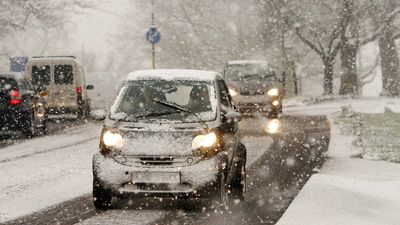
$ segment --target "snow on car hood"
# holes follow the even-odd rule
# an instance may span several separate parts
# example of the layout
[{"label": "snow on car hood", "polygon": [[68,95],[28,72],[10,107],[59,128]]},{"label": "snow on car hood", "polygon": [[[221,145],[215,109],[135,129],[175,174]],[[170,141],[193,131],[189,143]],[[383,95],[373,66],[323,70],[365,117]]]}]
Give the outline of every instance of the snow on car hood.
[{"label": "snow on car hood", "polygon": [[190,155],[192,151],[191,146],[196,131],[131,131],[123,131],[124,142],[124,146],[121,150],[123,155],[142,156],[179,156]]}]

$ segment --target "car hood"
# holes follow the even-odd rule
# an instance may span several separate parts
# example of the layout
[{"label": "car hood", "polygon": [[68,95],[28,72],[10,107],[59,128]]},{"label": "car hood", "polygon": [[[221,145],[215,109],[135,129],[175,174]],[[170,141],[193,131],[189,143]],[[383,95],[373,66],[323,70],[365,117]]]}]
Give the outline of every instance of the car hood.
[{"label": "car hood", "polygon": [[121,150],[123,155],[136,156],[189,156],[192,152],[192,142],[197,133],[198,134],[205,129],[200,126],[186,127],[175,127],[159,125],[153,127],[149,126],[143,127],[123,127],[119,129],[124,139],[124,145]]},{"label": "car hood", "polygon": [[270,81],[254,80],[243,80],[241,81],[228,81],[227,83],[228,87],[237,90],[240,94],[245,95],[262,95],[266,93],[266,91],[274,87],[277,87],[275,83]]}]

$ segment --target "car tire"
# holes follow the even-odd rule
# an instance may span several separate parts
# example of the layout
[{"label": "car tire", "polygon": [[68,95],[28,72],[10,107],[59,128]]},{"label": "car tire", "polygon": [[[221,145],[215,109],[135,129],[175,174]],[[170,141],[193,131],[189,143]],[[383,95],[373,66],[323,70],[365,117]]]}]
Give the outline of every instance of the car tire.
[{"label": "car tire", "polygon": [[230,191],[230,198],[235,201],[238,200],[243,201],[244,199],[244,194],[246,190],[246,172],[245,163],[241,163],[239,172],[238,173],[232,181]]},{"label": "car tire", "polygon": [[28,138],[28,139],[33,137],[34,136],[36,132],[34,124],[34,117],[33,113],[28,113],[23,120],[23,122],[21,128],[22,133]]},{"label": "car tire", "polygon": [[90,114],[90,107],[83,103],[78,105],[78,110],[77,115],[78,119],[82,119],[82,120],[87,118]]},{"label": "car tire", "polygon": [[100,209],[109,209],[111,205],[112,195],[110,191],[105,189],[101,184],[100,182],[95,179],[94,178],[93,185],[93,201],[95,208]]}]

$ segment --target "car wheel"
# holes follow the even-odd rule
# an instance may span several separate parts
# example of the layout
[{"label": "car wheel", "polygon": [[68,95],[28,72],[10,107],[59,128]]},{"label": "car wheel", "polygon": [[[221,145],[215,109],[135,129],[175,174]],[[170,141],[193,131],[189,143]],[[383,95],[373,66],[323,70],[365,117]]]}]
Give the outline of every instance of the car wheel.
[{"label": "car wheel", "polygon": [[245,163],[242,163],[242,164],[240,167],[239,173],[234,177],[236,178],[232,181],[231,188],[231,198],[233,198],[233,200],[238,200],[243,201],[244,199],[244,194],[246,191],[246,172]]},{"label": "car wheel", "polygon": [[34,116],[33,113],[28,113],[23,120],[21,129],[23,133],[26,137],[27,138],[32,138],[34,136],[35,132],[34,120]]},{"label": "car wheel", "polygon": [[90,109],[87,109],[89,108],[84,105],[86,104],[81,104],[78,106],[78,110],[77,115],[78,119],[83,119],[87,118],[90,113]]},{"label": "car wheel", "polygon": [[100,209],[109,209],[111,204],[112,196],[111,192],[108,190],[104,189],[100,182],[99,182],[96,180],[94,180],[93,183],[93,201],[95,208]]}]

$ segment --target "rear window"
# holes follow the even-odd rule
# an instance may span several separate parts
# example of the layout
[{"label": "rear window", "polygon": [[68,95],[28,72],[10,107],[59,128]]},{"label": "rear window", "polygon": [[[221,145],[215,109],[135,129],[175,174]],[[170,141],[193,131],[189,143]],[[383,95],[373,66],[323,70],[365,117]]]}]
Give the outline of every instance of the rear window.
[{"label": "rear window", "polygon": [[4,77],[0,77],[0,91],[5,92],[6,92],[13,89],[17,88],[17,84],[15,80],[10,78]]},{"label": "rear window", "polygon": [[48,65],[38,66],[34,65],[33,67],[32,65],[32,84],[40,86],[41,85],[49,85],[50,81],[50,66]]},{"label": "rear window", "polygon": [[72,65],[55,65],[55,78],[55,84],[61,85],[64,84],[73,84],[73,69]]}]

